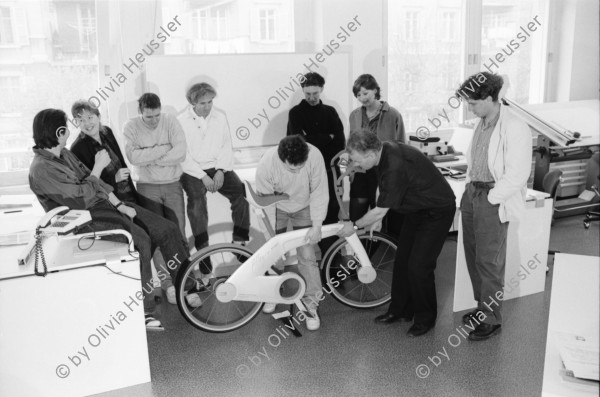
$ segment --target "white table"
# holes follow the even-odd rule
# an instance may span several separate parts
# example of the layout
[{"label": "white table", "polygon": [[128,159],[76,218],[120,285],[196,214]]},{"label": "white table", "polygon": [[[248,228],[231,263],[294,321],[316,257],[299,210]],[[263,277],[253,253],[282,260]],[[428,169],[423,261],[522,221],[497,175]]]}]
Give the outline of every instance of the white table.
[{"label": "white table", "polygon": [[586,391],[580,386],[563,381],[558,372],[562,365],[554,336],[556,332],[564,332],[573,334],[598,338],[600,328],[599,324],[600,274],[600,258],[596,257],[557,253],[554,262],[553,278],[547,336],[543,382],[542,396],[567,396],[572,397],[598,395],[598,388],[592,393]]},{"label": "white table", "polygon": [[[63,241],[53,255],[47,257],[49,274],[45,277],[34,276],[32,263],[19,267],[16,258],[25,246],[1,247],[0,254],[3,259],[0,263],[0,396],[78,396],[95,394],[151,381],[142,300],[132,304],[129,297],[135,298],[136,292],[141,290],[139,261],[129,256],[127,244],[96,240],[91,250],[83,251],[77,248],[77,240]],[[89,246],[90,241],[81,241],[81,247]],[[118,276],[101,264],[107,264]],[[124,302],[130,303],[131,310]]]}]

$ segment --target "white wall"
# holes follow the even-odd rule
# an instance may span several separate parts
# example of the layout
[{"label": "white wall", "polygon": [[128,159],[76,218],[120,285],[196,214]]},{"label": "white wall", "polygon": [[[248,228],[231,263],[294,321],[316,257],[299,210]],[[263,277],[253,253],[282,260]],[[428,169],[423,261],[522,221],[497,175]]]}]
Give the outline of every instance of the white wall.
[{"label": "white wall", "polygon": [[[385,27],[383,22],[384,0],[295,0],[294,5],[294,18],[296,45],[296,53],[314,53],[320,50],[340,32],[340,25],[345,27],[356,17],[361,24],[335,52],[346,52],[351,55],[350,76],[347,83],[347,89],[351,92],[352,83],[360,73],[372,73],[384,91],[384,100],[387,83],[387,75],[384,58],[386,54],[385,41]],[[158,32],[161,25],[165,25],[173,16],[162,14],[160,2],[142,1],[118,1],[110,2],[98,1],[97,6],[99,37],[98,43],[99,49],[100,86],[110,81],[110,77],[123,70],[122,64],[141,50]],[[136,100],[144,91],[145,76],[143,70],[134,76],[128,74],[128,80],[105,101],[101,107],[104,122],[110,125],[120,137],[123,124],[127,119],[136,115]],[[312,69],[326,76],[336,70],[328,70],[328,65],[326,60],[317,68]],[[335,100],[336,92],[328,91],[326,84],[323,96],[324,102]],[[349,114],[339,114],[346,125]],[[109,76],[104,76],[104,71],[107,64],[110,68]],[[352,108],[360,104],[352,98]],[[154,55],[162,54],[163,45]]]},{"label": "white wall", "polygon": [[600,3],[596,0],[581,0],[577,2],[575,24],[575,38],[573,48],[573,64],[572,68],[570,93],[569,100],[575,100],[594,99],[599,98],[599,72],[600,56],[599,23]]},{"label": "white wall", "polygon": [[546,102],[560,102],[590,99],[598,99],[600,86],[599,79],[600,62],[599,55],[600,42],[599,35],[599,2],[595,0],[550,0],[550,10],[552,17],[552,25],[549,40],[549,51],[551,55],[549,66],[546,97]]}]

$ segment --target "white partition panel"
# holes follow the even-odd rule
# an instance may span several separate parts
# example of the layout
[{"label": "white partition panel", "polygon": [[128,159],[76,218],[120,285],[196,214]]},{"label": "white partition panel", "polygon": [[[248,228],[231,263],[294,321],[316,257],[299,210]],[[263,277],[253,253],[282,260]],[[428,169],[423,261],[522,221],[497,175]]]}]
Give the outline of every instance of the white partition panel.
[{"label": "white partition panel", "polygon": [[303,99],[303,95],[298,76],[309,71],[307,67],[323,76],[326,81],[324,91],[321,97],[324,103],[335,108],[344,124],[347,133],[348,119],[352,104],[352,79],[350,54],[335,52],[320,63],[313,60],[314,54],[251,54],[156,56],[148,58],[146,67],[147,73],[146,90],[158,94],[161,98],[164,111],[177,115],[184,111],[188,104],[185,97],[185,93],[188,87],[195,83],[206,82],[215,87],[218,93],[214,106],[226,112],[230,124],[233,146],[237,148],[241,147],[277,144],[281,138],[285,136],[289,110]]}]

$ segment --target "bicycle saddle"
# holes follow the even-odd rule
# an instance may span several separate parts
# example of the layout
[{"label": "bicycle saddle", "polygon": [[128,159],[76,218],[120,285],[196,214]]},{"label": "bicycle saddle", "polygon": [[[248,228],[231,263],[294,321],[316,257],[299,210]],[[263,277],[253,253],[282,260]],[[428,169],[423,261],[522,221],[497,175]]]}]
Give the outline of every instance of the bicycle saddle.
[{"label": "bicycle saddle", "polygon": [[289,195],[284,193],[285,194],[277,194],[260,196],[256,194],[252,187],[248,181],[244,181],[246,188],[246,200],[252,205],[259,208],[265,208],[275,204],[280,201],[289,200]]}]

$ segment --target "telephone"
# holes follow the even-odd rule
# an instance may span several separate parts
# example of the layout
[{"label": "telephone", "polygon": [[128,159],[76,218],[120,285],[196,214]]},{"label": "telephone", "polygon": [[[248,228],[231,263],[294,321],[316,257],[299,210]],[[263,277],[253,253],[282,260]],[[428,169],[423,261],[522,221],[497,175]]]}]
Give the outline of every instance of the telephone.
[{"label": "telephone", "polygon": [[71,210],[65,206],[61,206],[49,211],[43,216],[37,224],[36,231],[23,251],[17,260],[20,266],[25,265],[34,253],[36,256],[35,273],[38,274],[37,267],[37,259],[40,254],[45,267],[45,261],[43,257],[43,253],[42,246],[46,237],[50,235],[56,235],[60,236],[68,234],[80,227],[90,224],[92,221],[89,211],[83,210]]},{"label": "telephone", "polygon": [[70,233],[75,229],[90,224],[92,221],[89,211],[83,210],[71,210],[65,206],[61,206],[50,211],[41,218],[38,224],[43,234],[51,234],[55,233],[59,235],[65,235]]}]

